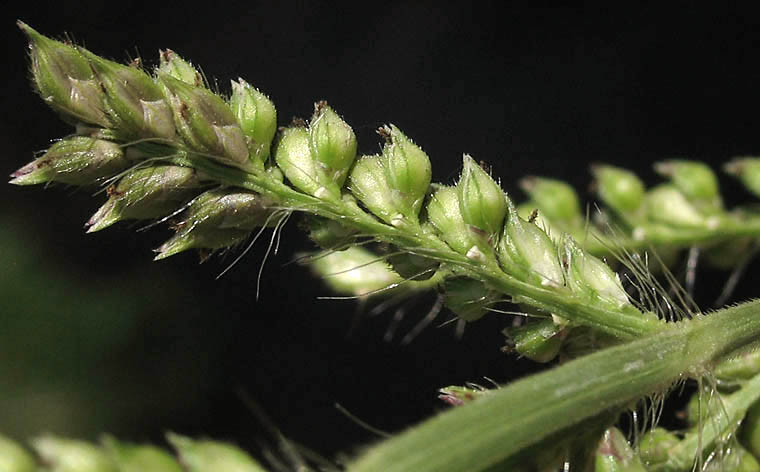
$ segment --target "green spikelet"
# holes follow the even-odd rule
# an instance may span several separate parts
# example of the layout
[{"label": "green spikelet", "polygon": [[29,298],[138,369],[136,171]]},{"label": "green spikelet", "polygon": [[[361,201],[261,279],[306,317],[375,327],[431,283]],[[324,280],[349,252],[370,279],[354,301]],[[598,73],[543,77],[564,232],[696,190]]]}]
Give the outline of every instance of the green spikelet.
[{"label": "green spikelet", "polygon": [[203,193],[191,201],[175,226],[177,233],[157,250],[156,261],[193,248],[218,249],[232,246],[246,239],[254,229],[264,225],[274,225],[272,211],[268,207],[272,202],[252,192],[231,191],[227,189],[215,189]]},{"label": "green spikelet", "polygon": [[251,159],[259,160],[263,162],[267,160],[270,154],[270,150],[277,128],[277,114],[274,104],[265,95],[242,79],[232,82],[232,95],[230,99],[230,106],[245,136]]},{"label": "green spikelet", "polygon": [[126,157],[123,148],[116,143],[84,136],[75,136],[58,141],[42,156],[11,174],[12,179],[10,183],[17,185],[30,185],[53,182],[84,186],[93,184],[128,168],[133,162]]},{"label": "green spikelet", "polygon": [[156,138],[173,141],[175,137],[175,130],[171,115],[171,111],[159,87],[150,76],[137,67],[128,66],[104,59],[80,47],[80,52],[87,60],[103,90],[107,112],[113,124],[113,130],[121,139]]},{"label": "green spikelet", "polygon": [[32,76],[36,90],[44,101],[67,121],[73,124],[84,123],[109,128],[111,124],[104,106],[104,95],[89,62],[82,54],[80,49],[68,44],[53,40],[42,35],[25,23],[18,21],[17,25],[28,36],[29,42]]},{"label": "green spikelet", "polygon": [[88,232],[93,232],[101,230],[119,221],[131,219],[149,219],[163,217],[181,207],[183,203],[189,200],[199,192],[199,188],[202,184],[201,178],[196,171],[190,168],[173,166],[156,166],[131,171],[120,180],[115,186],[109,187],[109,199],[88,221]]}]

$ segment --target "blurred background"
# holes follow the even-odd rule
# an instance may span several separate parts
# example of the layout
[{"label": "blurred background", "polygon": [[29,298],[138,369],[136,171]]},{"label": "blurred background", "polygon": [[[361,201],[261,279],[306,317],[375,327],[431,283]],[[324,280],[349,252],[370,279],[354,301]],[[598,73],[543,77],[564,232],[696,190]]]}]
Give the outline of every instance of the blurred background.
[{"label": "blurred background", "polygon": [[[375,153],[381,145],[374,129],[392,121],[431,155],[435,180],[450,183],[457,177],[463,151],[489,163],[507,191],[522,199],[516,181],[531,173],[567,180],[588,199],[589,163],[603,162],[635,169],[651,184],[657,180],[650,168],[656,160],[677,157],[705,160],[717,166],[732,156],[760,153],[760,135],[757,131],[760,31],[757,18],[742,10],[696,11],[687,2],[669,12],[658,8],[615,11],[581,8],[522,8],[503,3],[375,2],[246,2],[208,2],[199,7],[183,3],[78,2],[76,7],[52,2],[48,8],[29,2],[4,7],[4,79],[1,171],[8,175],[71,130],[30,90],[25,40],[13,23],[18,18],[57,39],[67,35],[96,53],[120,61],[140,55],[147,66],[156,64],[158,48],[171,48],[197,65],[227,93],[230,79],[242,77],[271,96],[283,125],[294,116],[310,117],[314,100],[325,99],[356,129],[362,153]],[[438,387],[467,382],[507,382],[536,367],[500,353],[507,319],[491,316],[469,326],[459,341],[451,326],[427,329],[411,345],[383,341],[392,313],[365,320],[348,334],[358,308],[353,301],[317,300],[330,292],[303,267],[283,264],[313,245],[292,225],[284,231],[280,254],[264,267],[259,301],[255,297],[256,277],[266,244],[260,243],[220,280],[215,279],[233,257],[214,258],[200,265],[192,252],[151,264],[152,250],[171,235],[165,227],[137,233],[138,225],[123,224],[96,234],[84,235],[83,224],[104,200],[104,195],[59,185],[45,189],[0,185],[0,432],[22,440],[46,431],[94,440],[105,431],[133,441],[162,441],[165,431],[230,439],[250,449],[272,438],[241,399],[241,390],[256,400],[286,436],[329,457],[376,439],[334,408],[336,402],[380,430],[397,431],[445,407],[436,397]],[[696,280],[700,301],[708,307],[727,274],[702,270]],[[398,330],[402,335],[426,312],[433,298],[419,300]],[[728,205],[747,201],[750,197],[726,178],[721,181]],[[751,266],[734,299],[758,295]]]}]

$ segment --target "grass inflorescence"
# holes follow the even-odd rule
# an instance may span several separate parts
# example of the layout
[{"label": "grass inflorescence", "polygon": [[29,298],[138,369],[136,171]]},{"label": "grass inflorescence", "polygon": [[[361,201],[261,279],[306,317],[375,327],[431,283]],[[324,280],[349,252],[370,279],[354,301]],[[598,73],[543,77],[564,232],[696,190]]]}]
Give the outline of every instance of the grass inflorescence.
[{"label": "grass inflorescence", "polygon": [[[377,155],[358,155],[354,129],[325,102],[316,102],[311,120],[297,120],[279,130],[273,101],[242,78],[232,82],[230,97],[209,89],[197,68],[171,50],[162,51],[158,67],[146,71],[139,60],[127,65],[106,60],[81,47],[53,40],[18,22],[29,39],[32,76],[38,95],[76,129],[38,158],[13,173],[11,184],[26,185],[56,182],[72,185],[102,185],[108,199],[87,222],[88,232],[99,231],[126,219],[169,223],[176,233],[156,250],[158,260],[189,250],[200,250],[202,257],[237,246],[249,246],[266,231],[271,231],[267,252],[278,250],[280,231],[293,213],[302,216],[304,230],[327,253],[310,258],[311,266],[343,296],[361,298],[390,293],[403,298],[431,288],[439,291],[433,318],[442,304],[457,316],[460,326],[507,311],[495,307],[509,300],[526,319],[506,330],[512,351],[543,363],[559,358],[561,366],[492,391],[446,389],[446,400],[457,407],[368,450],[348,470],[547,470],[569,464],[580,470],[658,470],[687,470],[693,463],[730,466],[739,459],[747,463],[758,451],[750,439],[748,454],[734,441],[737,424],[760,395],[753,349],[760,331],[757,301],[703,315],[680,289],[673,295],[653,278],[648,262],[637,251],[651,247],[660,252],[659,264],[684,248],[700,248],[708,262],[725,267],[743,267],[754,250],[760,230],[760,218],[746,208],[725,209],[714,173],[702,163],[679,160],[660,163],[655,168],[668,182],[647,190],[641,180],[629,171],[606,165],[594,166],[595,188],[605,207],[592,222],[584,214],[575,191],[564,182],[531,176],[520,183],[531,199],[517,205],[483,166],[465,153],[460,178],[452,185],[432,183],[432,164],[427,152],[393,124],[377,130],[385,144]],[[644,398],[662,398],[674,384],[689,378],[724,386],[720,410],[711,411],[679,435],[654,428],[632,447],[613,426],[620,413]],[[760,187],[760,160],[744,157],[725,166],[753,193]],[[623,280],[603,259],[616,257],[625,270]]]}]

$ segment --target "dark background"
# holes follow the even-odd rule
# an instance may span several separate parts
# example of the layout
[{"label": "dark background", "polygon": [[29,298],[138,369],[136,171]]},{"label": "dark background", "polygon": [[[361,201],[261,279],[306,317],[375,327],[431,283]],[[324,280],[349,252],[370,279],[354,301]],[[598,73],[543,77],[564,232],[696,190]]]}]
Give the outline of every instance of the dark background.
[{"label": "dark background", "polygon": [[[689,157],[717,165],[733,156],[760,152],[758,131],[760,27],[748,10],[695,10],[691,6],[613,11],[590,8],[522,8],[503,3],[445,4],[436,2],[268,3],[251,2],[190,4],[110,2],[4,6],[3,141],[0,170],[8,175],[69,130],[30,90],[24,37],[13,24],[18,17],[45,34],[60,38],[66,33],[96,53],[121,61],[139,54],[147,65],[155,65],[158,48],[171,48],[197,64],[227,92],[229,80],[241,76],[268,94],[277,105],[281,125],[294,116],[309,117],[314,100],[327,99],[358,132],[361,153],[375,153],[381,144],[373,130],[393,121],[432,156],[435,181],[452,182],[457,176],[462,151],[489,163],[507,191],[519,196],[516,180],[531,173],[568,180],[588,199],[588,164],[599,161],[632,168],[653,183],[652,162],[669,157]],[[375,427],[394,432],[443,408],[436,396],[437,387],[491,378],[503,384],[533,366],[501,354],[503,318],[494,316],[469,326],[462,340],[456,340],[450,327],[428,329],[409,347],[382,341],[392,313],[364,321],[348,336],[356,303],[315,300],[329,291],[302,267],[283,264],[311,245],[294,225],[286,230],[280,256],[270,259],[263,273],[261,299],[255,300],[256,276],[264,249],[262,242],[219,282],[215,278],[231,259],[213,259],[200,266],[194,253],[151,264],[152,250],[171,234],[164,228],[138,233],[128,224],[87,236],[81,226],[105,198],[86,190],[54,186],[48,189],[0,186],[0,431],[22,439],[47,431],[91,439],[106,431],[127,439],[160,441],[165,430],[230,439],[250,448],[270,437],[236,392],[242,390],[255,398],[286,436],[331,457],[375,438],[333,408],[336,401]],[[703,272],[696,282],[706,304],[726,274]],[[721,180],[729,203],[747,201],[750,197],[727,179]],[[426,310],[431,300],[421,300],[400,330],[408,329]],[[754,296],[751,270],[736,297]]]}]

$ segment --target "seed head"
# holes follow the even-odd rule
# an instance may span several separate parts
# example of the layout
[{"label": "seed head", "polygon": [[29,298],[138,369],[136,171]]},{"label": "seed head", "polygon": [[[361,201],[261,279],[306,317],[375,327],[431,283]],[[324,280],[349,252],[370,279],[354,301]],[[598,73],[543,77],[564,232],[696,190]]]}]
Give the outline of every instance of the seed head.
[{"label": "seed head", "polygon": [[508,200],[509,212],[497,250],[497,255],[503,266],[509,268],[510,273],[519,274],[524,278],[544,286],[560,287],[564,285],[564,277],[556,246],[546,233],[534,223],[523,220],[519,215],[511,200]]},{"label": "seed head", "polygon": [[475,386],[477,388],[458,386],[450,386],[439,389],[439,397],[437,398],[452,406],[460,406],[471,402],[479,398],[489,394],[489,390],[481,387]]},{"label": "seed head", "polygon": [[487,308],[493,303],[496,298],[496,294],[481,282],[477,280],[465,277],[453,277],[445,280],[443,285],[444,305],[461,319],[470,322],[478,320],[487,313]]},{"label": "seed head", "polygon": [[372,155],[361,157],[354,166],[349,177],[349,187],[353,195],[364,204],[367,209],[382,220],[390,224],[398,220],[400,214],[389,188],[386,171],[387,161],[386,156]]},{"label": "seed head", "polygon": [[318,102],[315,106],[315,111],[309,126],[310,147],[312,155],[327,179],[334,181],[341,188],[356,157],[357,142],[356,137],[351,127],[343,120],[324,102]]},{"label": "seed head", "polygon": [[162,259],[186,250],[195,248],[218,249],[232,246],[246,239],[252,230],[270,223],[271,209],[272,202],[253,192],[233,191],[229,189],[214,189],[203,193],[193,199],[181,216],[180,222],[175,225],[178,232],[158,249],[156,259]]},{"label": "seed head", "polygon": [[605,204],[623,216],[633,217],[640,216],[639,211],[644,201],[645,188],[643,182],[633,173],[627,170],[607,165],[596,165],[592,167],[592,172],[595,178],[595,187],[598,194]]},{"label": "seed head", "polygon": [[568,287],[576,294],[585,294],[592,300],[599,300],[612,305],[616,308],[620,308],[630,303],[617,274],[606,264],[601,260],[583,250],[569,235],[565,234],[562,242],[563,262],[566,266],[566,275],[565,279]]},{"label": "seed head", "polygon": [[180,464],[167,452],[160,448],[150,445],[139,445],[118,441],[114,437],[106,436],[102,441],[105,448],[114,462],[118,464],[118,470],[126,472],[148,471],[153,472],[183,472]]},{"label": "seed head", "polygon": [[[549,236],[562,234],[565,231],[558,227],[552,224],[550,220],[546,217],[538,207],[538,204],[532,200],[527,200],[516,205],[517,214],[525,221],[532,223],[539,227]],[[514,203],[507,195],[508,207]],[[505,225],[509,222],[509,209]]]},{"label": "seed head", "polygon": [[[433,259],[405,252],[405,253],[391,255],[387,260],[395,272],[405,279],[420,281],[430,279],[435,273],[440,263]],[[397,250],[396,247],[391,250]]]},{"label": "seed head", "polygon": [[47,104],[62,115],[65,120],[73,124],[82,123],[92,124],[108,128],[111,124],[105,110],[103,93],[92,69],[79,48],[45,37],[26,24],[19,21],[18,25],[27,36],[29,41],[32,77],[38,93]]},{"label": "seed head", "polygon": [[490,236],[496,235],[501,231],[503,222],[507,211],[507,205],[504,192],[500,187],[470,156],[465,154],[463,158],[463,170],[459,181],[456,186],[458,194],[460,212],[465,223],[486,232]]},{"label": "seed head", "polygon": [[331,252],[325,256],[314,259],[310,264],[311,270],[325,282],[331,289],[337,293],[359,296],[387,288],[403,281],[384,261],[378,260],[377,255],[359,246],[352,246],[344,251]]},{"label": "seed head", "polygon": [[55,143],[44,155],[21,168],[12,174],[10,183],[17,185],[30,185],[51,182],[59,182],[74,185],[90,185],[105,177],[113,175],[129,167],[131,163],[125,156],[121,146],[109,141],[101,140],[85,136],[74,136]]},{"label": "seed head", "polygon": [[686,198],[684,194],[671,184],[662,184],[650,190],[645,197],[645,203],[647,215],[649,219],[671,226],[697,228],[703,228],[709,225],[708,219]]},{"label": "seed head", "polygon": [[505,328],[504,333],[509,338],[509,346],[508,350],[517,352],[519,354],[537,362],[545,363],[550,361],[556,357],[562,345],[563,335],[562,327],[557,324],[551,319],[545,319],[533,322],[529,322],[518,327]]},{"label": "seed head", "polygon": [[311,154],[309,131],[301,126],[291,126],[282,131],[274,152],[275,161],[292,185],[302,191],[318,198],[340,198],[340,190],[334,182],[326,180],[319,170]]},{"label": "seed head", "polygon": [[733,175],[740,179],[747,189],[756,196],[760,196],[760,158],[754,157],[739,157],[733,159],[723,167],[726,172]]},{"label": "seed head", "polygon": [[232,111],[222,98],[202,87],[198,87],[162,73],[159,78],[172,111],[177,130],[190,149],[216,161],[250,172],[263,169],[261,160],[249,160],[248,146],[242,131]]},{"label": "seed head", "polygon": [[237,189],[222,188],[206,191],[195,198],[185,211],[182,218],[181,226],[197,228],[204,227],[217,227],[221,229],[234,229],[253,230],[264,225],[272,213],[271,207],[275,204],[270,200],[256,193]]},{"label": "seed head", "polygon": [[[194,249],[203,249],[214,250],[232,247],[243,242],[250,236],[251,232],[246,230],[232,229],[206,228],[198,231],[178,232],[155,250],[156,254],[153,261],[158,261],[183,252]],[[205,255],[200,258],[205,260]]]},{"label": "seed head", "polygon": [[722,209],[722,201],[720,195],[717,177],[710,167],[703,163],[699,162],[683,160],[671,160],[655,164],[654,168],[657,173],[671,179],[672,184],[682,192],[684,196],[704,213]]},{"label": "seed head", "polygon": [[171,433],[166,436],[168,440],[177,451],[180,461],[187,472],[227,471],[244,472],[265,472],[265,469],[239,448],[231,444],[208,440],[195,440]]},{"label": "seed head", "polygon": [[318,246],[323,249],[337,251],[345,250],[349,247],[348,243],[357,230],[345,226],[333,220],[325,218],[309,215],[304,215],[300,222],[300,226],[308,233],[310,239]]},{"label": "seed head", "polygon": [[115,132],[121,139],[152,138],[156,137],[172,141],[175,136],[175,130],[170,110],[159,88],[151,77],[139,68],[125,65],[104,59],[80,47],[79,50],[89,63],[104,91],[104,101]]},{"label": "seed head", "polygon": [[32,445],[44,463],[52,470],[59,472],[114,472],[118,470],[116,466],[106,453],[94,445],[81,441],[60,438],[53,436],[44,436],[34,440]]},{"label": "seed head", "polygon": [[712,170],[704,164],[699,162],[683,160],[671,160],[655,163],[654,168],[659,175],[670,178],[675,186],[690,199],[709,200],[719,196],[719,192],[717,178]]},{"label": "seed head", "polygon": [[245,136],[251,159],[266,161],[269,156],[271,147],[277,128],[277,116],[274,104],[262,93],[242,79],[237,82],[232,81],[232,95],[230,99],[230,106]]},{"label": "seed head", "polygon": [[520,180],[520,186],[536,204],[540,214],[554,224],[567,228],[577,227],[582,224],[583,219],[581,213],[579,199],[573,187],[566,183],[558,180],[539,177],[528,177]]},{"label": "seed head", "polygon": [[620,430],[614,427],[610,427],[605,431],[597,448],[595,462],[595,472],[644,472],[647,470],[642,463],[637,453],[633,450],[625,436]]},{"label": "seed head", "polygon": [[416,220],[431,182],[432,170],[430,160],[426,153],[401,132],[394,124],[380,129],[382,134],[387,136],[388,140],[383,149],[382,155],[386,159],[385,168],[388,184],[393,194],[397,209],[406,217]]},{"label": "seed head", "polygon": [[161,75],[170,76],[176,79],[197,87],[204,87],[203,78],[199,71],[195,69],[191,63],[182,58],[172,50],[167,49],[159,51],[160,63],[156,71],[156,75]]},{"label": "seed head", "polygon": [[437,231],[440,237],[454,250],[462,254],[466,254],[474,246],[476,241],[463,219],[461,214],[457,188],[442,186],[432,196],[426,208],[428,220]]},{"label": "seed head", "polygon": [[196,171],[190,168],[174,166],[155,166],[131,171],[126,175],[113,187],[109,191],[109,199],[90,219],[87,224],[89,232],[99,231],[121,220],[134,219],[148,219],[166,216],[180,207],[198,193],[198,189],[201,185],[201,180]]}]

